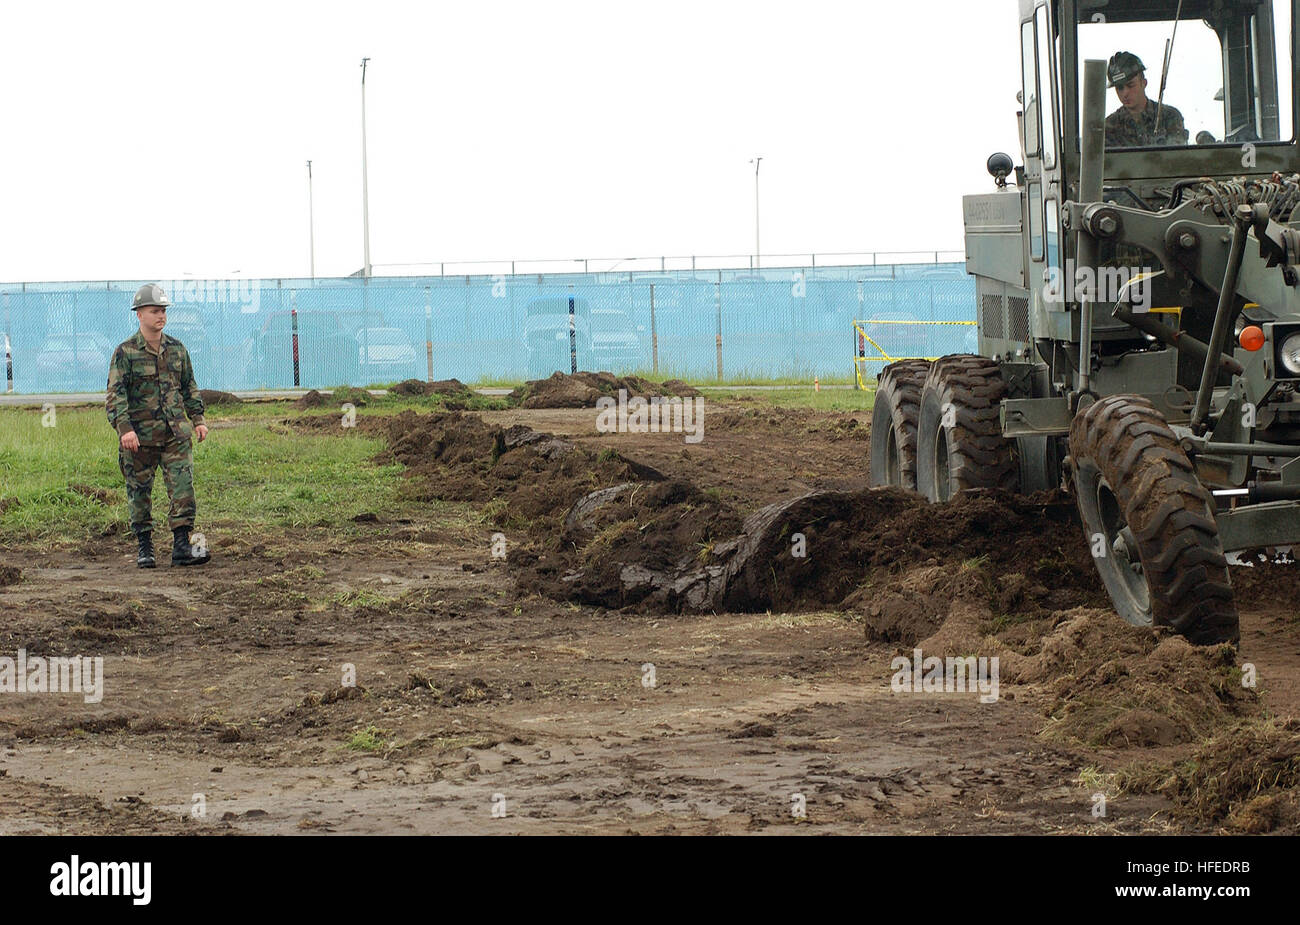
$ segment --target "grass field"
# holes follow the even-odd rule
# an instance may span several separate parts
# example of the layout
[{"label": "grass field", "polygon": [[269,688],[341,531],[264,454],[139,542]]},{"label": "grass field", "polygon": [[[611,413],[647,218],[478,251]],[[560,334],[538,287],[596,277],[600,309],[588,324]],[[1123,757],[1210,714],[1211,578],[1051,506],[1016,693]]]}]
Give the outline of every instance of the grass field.
[{"label": "grass field", "polygon": [[765,389],[743,390],[721,390],[700,386],[700,390],[707,399],[725,401],[745,397],[771,404],[777,407],[806,408],[822,411],[852,412],[870,410],[874,400],[874,391],[864,391],[856,389],[830,389],[817,391],[813,388],[770,390]]},{"label": "grass field", "polygon": [[[302,433],[282,425],[283,419],[307,415],[342,416],[343,395],[334,395],[329,406],[300,412],[291,401],[248,402],[209,408],[207,417],[212,430],[208,440],[195,446],[195,483],[199,506],[198,528],[221,527],[228,531],[276,527],[315,527],[348,531],[352,517],[364,512],[391,514],[399,507],[400,465],[379,465],[372,460],[383,448],[383,441],[341,426],[323,434]],[[52,415],[35,408],[0,408],[0,539],[56,545],[89,540],[127,523],[124,482],[118,466],[117,442],[100,406],[56,406]],[[846,389],[704,390],[707,400],[725,402],[744,397],[782,407],[851,412],[870,409],[873,393]],[[443,397],[414,398],[373,395],[357,415],[386,415],[408,410],[427,412],[443,408]],[[153,513],[156,529],[165,529],[167,505],[161,471],[155,477]],[[471,410],[491,410],[507,406],[503,399],[477,396],[468,403]]]},{"label": "grass field", "polygon": [[[625,374],[638,376],[656,382],[677,378],[685,381],[699,388],[715,386],[770,385],[806,385],[812,388],[814,376],[810,373],[804,376],[773,377],[744,371],[726,372],[721,380],[712,377],[702,378],[661,366],[658,372],[648,369],[637,369]],[[524,384],[522,379],[488,378],[467,384],[474,388],[512,388]],[[821,384],[851,385],[856,381],[852,371],[839,375],[818,377]],[[388,383],[369,387],[378,388],[387,387]]]},{"label": "grass field", "polygon": [[[384,441],[341,428],[328,436],[295,433],[271,419],[295,414],[290,404],[278,403],[274,406],[245,405],[232,412],[214,411],[208,419],[213,428],[207,441],[195,445],[195,483],[199,506],[199,526],[252,527],[347,523],[350,517],[365,511],[382,512],[393,504],[400,466],[380,466],[370,461],[382,448]],[[125,486],[118,466],[117,441],[100,408],[58,408],[52,426],[42,426],[50,418],[35,410],[0,408],[0,536],[13,541],[75,541],[101,535],[115,523],[126,523]],[[155,477],[153,513],[156,526],[165,528],[167,499],[160,472]]]}]

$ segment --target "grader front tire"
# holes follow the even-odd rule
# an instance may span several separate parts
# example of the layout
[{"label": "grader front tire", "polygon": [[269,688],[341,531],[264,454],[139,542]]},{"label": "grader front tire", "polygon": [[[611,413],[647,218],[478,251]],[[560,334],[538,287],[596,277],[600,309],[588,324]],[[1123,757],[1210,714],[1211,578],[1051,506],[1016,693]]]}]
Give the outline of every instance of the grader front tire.
[{"label": "grader front tire", "polygon": [[1119,615],[1134,625],[1168,627],[1197,644],[1236,643],[1239,639],[1239,620],[1215,517],[1212,497],[1196,477],[1194,468],[1165,419],[1149,401],[1134,395],[1111,395],[1099,400],[1074,417],[1069,439],[1073,476],[1081,519],[1099,571]]}]

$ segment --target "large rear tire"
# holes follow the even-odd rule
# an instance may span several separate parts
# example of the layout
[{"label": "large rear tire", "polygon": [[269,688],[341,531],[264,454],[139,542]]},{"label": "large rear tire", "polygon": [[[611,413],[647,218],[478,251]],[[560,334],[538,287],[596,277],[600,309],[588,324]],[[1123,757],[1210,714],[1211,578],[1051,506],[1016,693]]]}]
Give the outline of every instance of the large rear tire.
[{"label": "large rear tire", "polygon": [[931,364],[927,359],[908,359],[889,364],[882,370],[874,399],[871,432],[870,483],[873,487],[890,486],[917,491],[917,422],[922,387]]},{"label": "large rear tire", "polygon": [[1074,417],[1069,438],[1074,487],[1085,534],[1099,571],[1119,615],[1132,625],[1169,627],[1195,644],[1237,643],[1239,636],[1239,619],[1215,519],[1212,497],[1197,478],[1194,468],[1165,419],[1149,401],[1134,395],[1111,395],[1099,400]]},{"label": "large rear tire", "polygon": [[933,502],[947,501],[960,490],[994,488],[1016,491],[1020,483],[1012,442],[1002,435],[998,411],[1007,391],[998,364],[991,359],[972,355],[949,355],[932,363],[922,392],[918,420],[917,469],[918,490]]}]

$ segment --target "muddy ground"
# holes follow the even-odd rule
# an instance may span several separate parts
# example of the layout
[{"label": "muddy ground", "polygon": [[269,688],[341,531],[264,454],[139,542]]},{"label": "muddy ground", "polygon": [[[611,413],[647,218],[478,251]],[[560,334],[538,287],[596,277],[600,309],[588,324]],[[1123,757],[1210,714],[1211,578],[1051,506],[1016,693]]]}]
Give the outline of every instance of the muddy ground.
[{"label": "muddy ground", "polygon": [[[349,536],[317,527],[268,536],[243,531],[209,532],[214,561],[205,568],[140,572],[120,537],[52,553],[0,544],[0,654],[104,655],[105,691],[99,704],[73,694],[0,696],[0,832],[701,833],[1295,832],[1300,746],[1300,635],[1295,574],[1282,568],[1234,571],[1243,606],[1241,648],[1193,649],[1180,639],[1126,627],[1108,610],[1068,498],[973,495],[941,510],[901,493],[867,491],[868,415],[781,410],[754,401],[708,402],[703,440],[688,444],[680,433],[599,433],[591,408],[357,416],[407,468],[402,517],[360,518]],[[998,656],[1001,668],[999,696],[891,690],[894,657]],[[338,427],[338,417],[312,418],[285,404],[287,425],[316,432]],[[1242,686],[1243,664],[1258,685]]]}]

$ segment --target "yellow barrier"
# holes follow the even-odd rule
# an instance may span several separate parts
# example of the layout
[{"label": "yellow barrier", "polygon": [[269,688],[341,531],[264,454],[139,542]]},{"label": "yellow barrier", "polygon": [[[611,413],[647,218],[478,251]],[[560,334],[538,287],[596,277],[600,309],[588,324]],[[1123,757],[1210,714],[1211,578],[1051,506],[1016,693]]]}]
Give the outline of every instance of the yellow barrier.
[{"label": "yellow barrier", "polygon": [[[856,353],[854,357],[855,374],[858,388],[864,390],[874,389],[874,385],[869,386],[864,382],[863,369],[867,363],[881,362],[886,365],[900,360],[913,359],[933,360],[939,358],[932,356],[892,356],[874,339],[866,331],[862,325],[943,325],[976,326],[976,321],[939,321],[867,319],[852,321],[856,336]],[[880,354],[877,356],[869,356],[864,352],[868,343]]]}]

